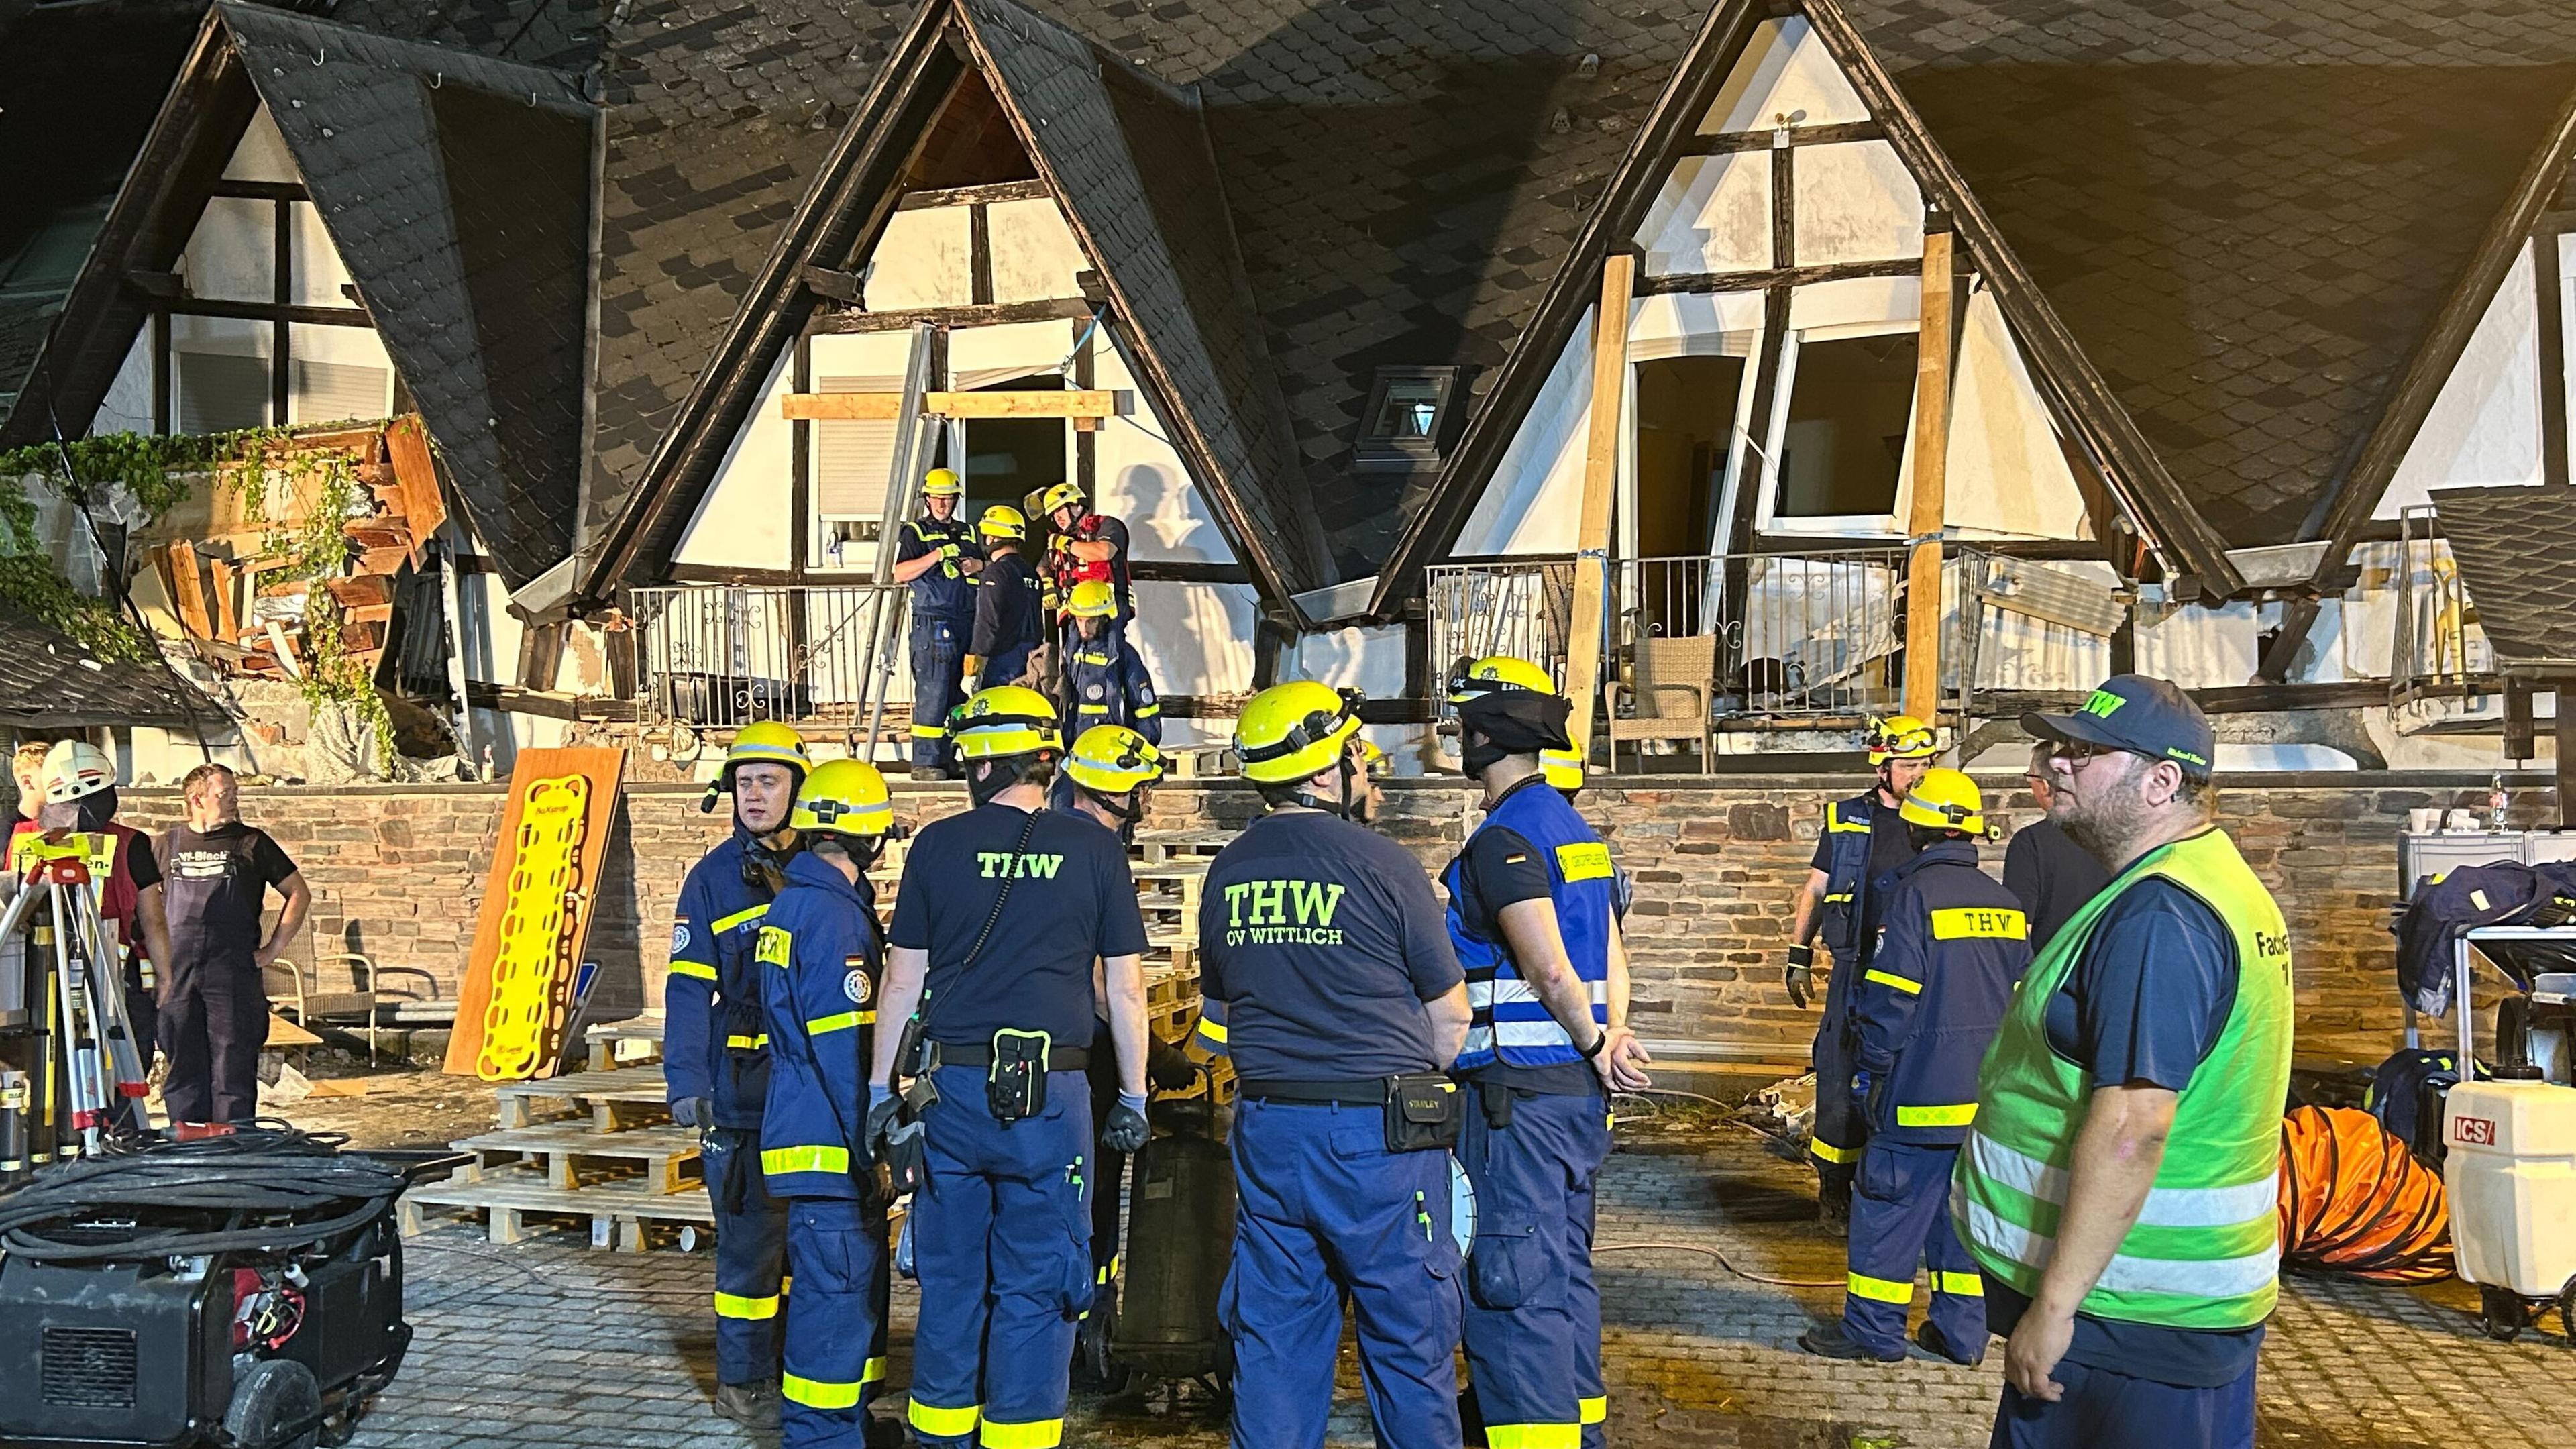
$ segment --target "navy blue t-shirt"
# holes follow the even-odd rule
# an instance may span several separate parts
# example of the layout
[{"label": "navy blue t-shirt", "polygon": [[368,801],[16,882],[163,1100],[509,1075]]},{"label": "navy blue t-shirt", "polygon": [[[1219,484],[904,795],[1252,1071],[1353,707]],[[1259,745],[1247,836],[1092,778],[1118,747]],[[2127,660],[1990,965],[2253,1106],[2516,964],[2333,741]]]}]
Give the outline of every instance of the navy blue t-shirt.
[{"label": "navy blue t-shirt", "polygon": [[[1117,837],[1090,821],[1043,809],[1033,815],[1006,804],[989,804],[925,826],[909,849],[887,938],[893,946],[928,951],[929,1036],[943,1043],[985,1045],[999,1029],[1046,1030],[1060,1045],[1087,1046],[1093,1038],[1093,959],[1142,953],[1147,937],[1127,857]],[[960,972],[989,918],[993,928],[971,970]],[[998,917],[992,911],[1007,878],[1011,889]]]},{"label": "navy blue t-shirt", "polygon": [[[2145,1084],[2180,1092],[2219,1038],[2233,1009],[2239,971],[2235,938],[2211,907],[2178,884],[2155,878],[2129,887],[2103,912],[2058,993],[2048,1003],[2046,1031],[2053,1052],[2088,1071],[2101,1086]],[[2262,1325],[2240,1330],[2194,1330],[2101,1319],[2078,1313],[2066,1358],[2087,1367],[2190,1388],[2229,1385],[2255,1364],[2264,1332]],[[2029,1302],[2004,1284],[1989,1279],[1986,1299],[1991,1330],[2007,1336]]]},{"label": "navy blue t-shirt", "polygon": [[1259,819],[1216,857],[1208,873],[1199,917],[1204,993],[1224,1004],[1228,1051],[1245,1081],[1366,1081],[1437,1068],[1425,1002],[1444,995],[1464,982],[1449,941],[1445,917],[1422,866],[1407,851],[1367,828],[1321,812],[1292,812]]}]

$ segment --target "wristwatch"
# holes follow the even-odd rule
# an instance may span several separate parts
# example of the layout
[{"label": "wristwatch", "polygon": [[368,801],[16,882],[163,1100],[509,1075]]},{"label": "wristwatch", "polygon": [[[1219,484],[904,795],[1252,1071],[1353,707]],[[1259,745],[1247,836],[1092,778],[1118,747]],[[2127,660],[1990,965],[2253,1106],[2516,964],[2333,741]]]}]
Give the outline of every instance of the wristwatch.
[{"label": "wristwatch", "polygon": [[1580,1056],[1588,1062],[1597,1059],[1606,1048],[1610,1033],[1608,1027],[1602,1027],[1597,1031],[1595,1040],[1590,1047],[1578,1049]]}]

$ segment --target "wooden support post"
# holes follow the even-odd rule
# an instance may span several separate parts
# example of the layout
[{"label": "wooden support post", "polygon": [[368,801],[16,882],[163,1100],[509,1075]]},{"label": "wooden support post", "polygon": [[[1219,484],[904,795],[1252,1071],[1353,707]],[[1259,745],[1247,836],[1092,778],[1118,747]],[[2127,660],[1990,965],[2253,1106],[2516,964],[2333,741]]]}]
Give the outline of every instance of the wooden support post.
[{"label": "wooden support post", "polygon": [[1569,726],[1577,759],[1588,759],[1591,726],[1599,691],[1607,596],[1608,550],[1627,366],[1625,357],[1636,264],[1633,254],[1616,251],[1605,258],[1594,339],[1590,412],[1577,541],[1573,600],[1564,688],[1573,705]]},{"label": "wooden support post", "polygon": [[1946,510],[1946,466],[1954,347],[1952,237],[1947,231],[1927,231],[1924,242],[1913,459],[1908,535],[1913,541],[1909,562],[1903,701],[1905,712],[1930,723],[1939,713],[1940,691],[1943,550],[1940,538]]},{"label": "wooden support post", "polygon": [[2558,800],[2561,828],[2576,829],[2576,688],[2563,686],[2556,690],[2555,748],[2555,783]]}]

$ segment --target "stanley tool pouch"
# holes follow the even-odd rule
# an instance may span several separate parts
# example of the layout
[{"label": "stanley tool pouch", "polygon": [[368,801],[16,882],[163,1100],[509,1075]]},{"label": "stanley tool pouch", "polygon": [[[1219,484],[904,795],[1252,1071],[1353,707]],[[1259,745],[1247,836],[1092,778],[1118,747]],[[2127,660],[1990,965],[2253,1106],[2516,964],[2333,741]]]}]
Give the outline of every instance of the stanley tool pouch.
[{"label": "stanley tool pouch", "polygon": [[1446,1150],[1456,1145],[1462,1131],[1466,1098],[1455,1081],[1441,1073],[1421,1073],[1390,1077],[1386,1082],[1384,1121],[1386,1148],[1391,1152]]},{"label": "stanley tool pouch", "polygon": [[1046,1105],[1051,1037],[1048,1033],[1002,1029],[992,1037],[992,1058],[988,1070],[988,1104],[995,1120],[1004,1125],[1042,1113]]},{"label": "stanley tool pouch", "polygon": [[880,1205],[890,1205],[899,1198],[921,1189],[927,1182],[926,1127],[908,1103],[899,1123],[883,1144],[873,1173],[876,1198]]}]

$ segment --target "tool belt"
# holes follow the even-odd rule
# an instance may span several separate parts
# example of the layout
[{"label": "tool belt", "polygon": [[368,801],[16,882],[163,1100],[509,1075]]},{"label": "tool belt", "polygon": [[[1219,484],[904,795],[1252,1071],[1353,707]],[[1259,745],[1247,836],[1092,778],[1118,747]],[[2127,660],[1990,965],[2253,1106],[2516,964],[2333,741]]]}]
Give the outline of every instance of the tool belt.
[{"label": "tool belt", "polygon": [[1601,1080],[1589,1063],[1580,1062],[1538,1067],[1516,1067],[1499,1061],[1463,1074],[1463,1083],[1476,1091],[1480,1107],[1490,1127],[1498,1131],[1510,1127],[1513,1117],[1513,1100],[1517,1094],[1598,1098],[1604,1094]]},{"label": "tool belt", "polygon": [[1417,1073],[1372,1080],[1311,1081],[1287,1080],[1245,1081],[1240,1088],[1243,1097],[1278,1103],[1382,1108],[1386,1148],[1390,1152],[1445,1150],[1457,1143],[1463,1123],[1465,1098],[1455,1082],[1442,1073]]},{"label": "tool belt", "polygon": [[1055,1047],[1048,1033],[1003,1029],[987,1043],[956,1044],[932,1041],[924,1049],[928,1064],[920,1080],[927,1082],[931,1073],[944,1066],[986,1069],[988,1106],[995,1121],[1006,1127],[1020,1119],[1040,1115],[1046,1107],[1049,1077],[1056,1071],[1085,1071],[1092,1057],[1088,1047]]},{"label": "tool belt", "polygon": [[[990,1043],[961,1044],[933,1041],[931,1045],[931,1067],[952,1066],[990,1069],[996,1056]],[[1091,1060],[1091,1052],[1087,1046],[1052,1046],[1047,1053],[1047,1068],[1049,1072],[1086,1070]]]}]

